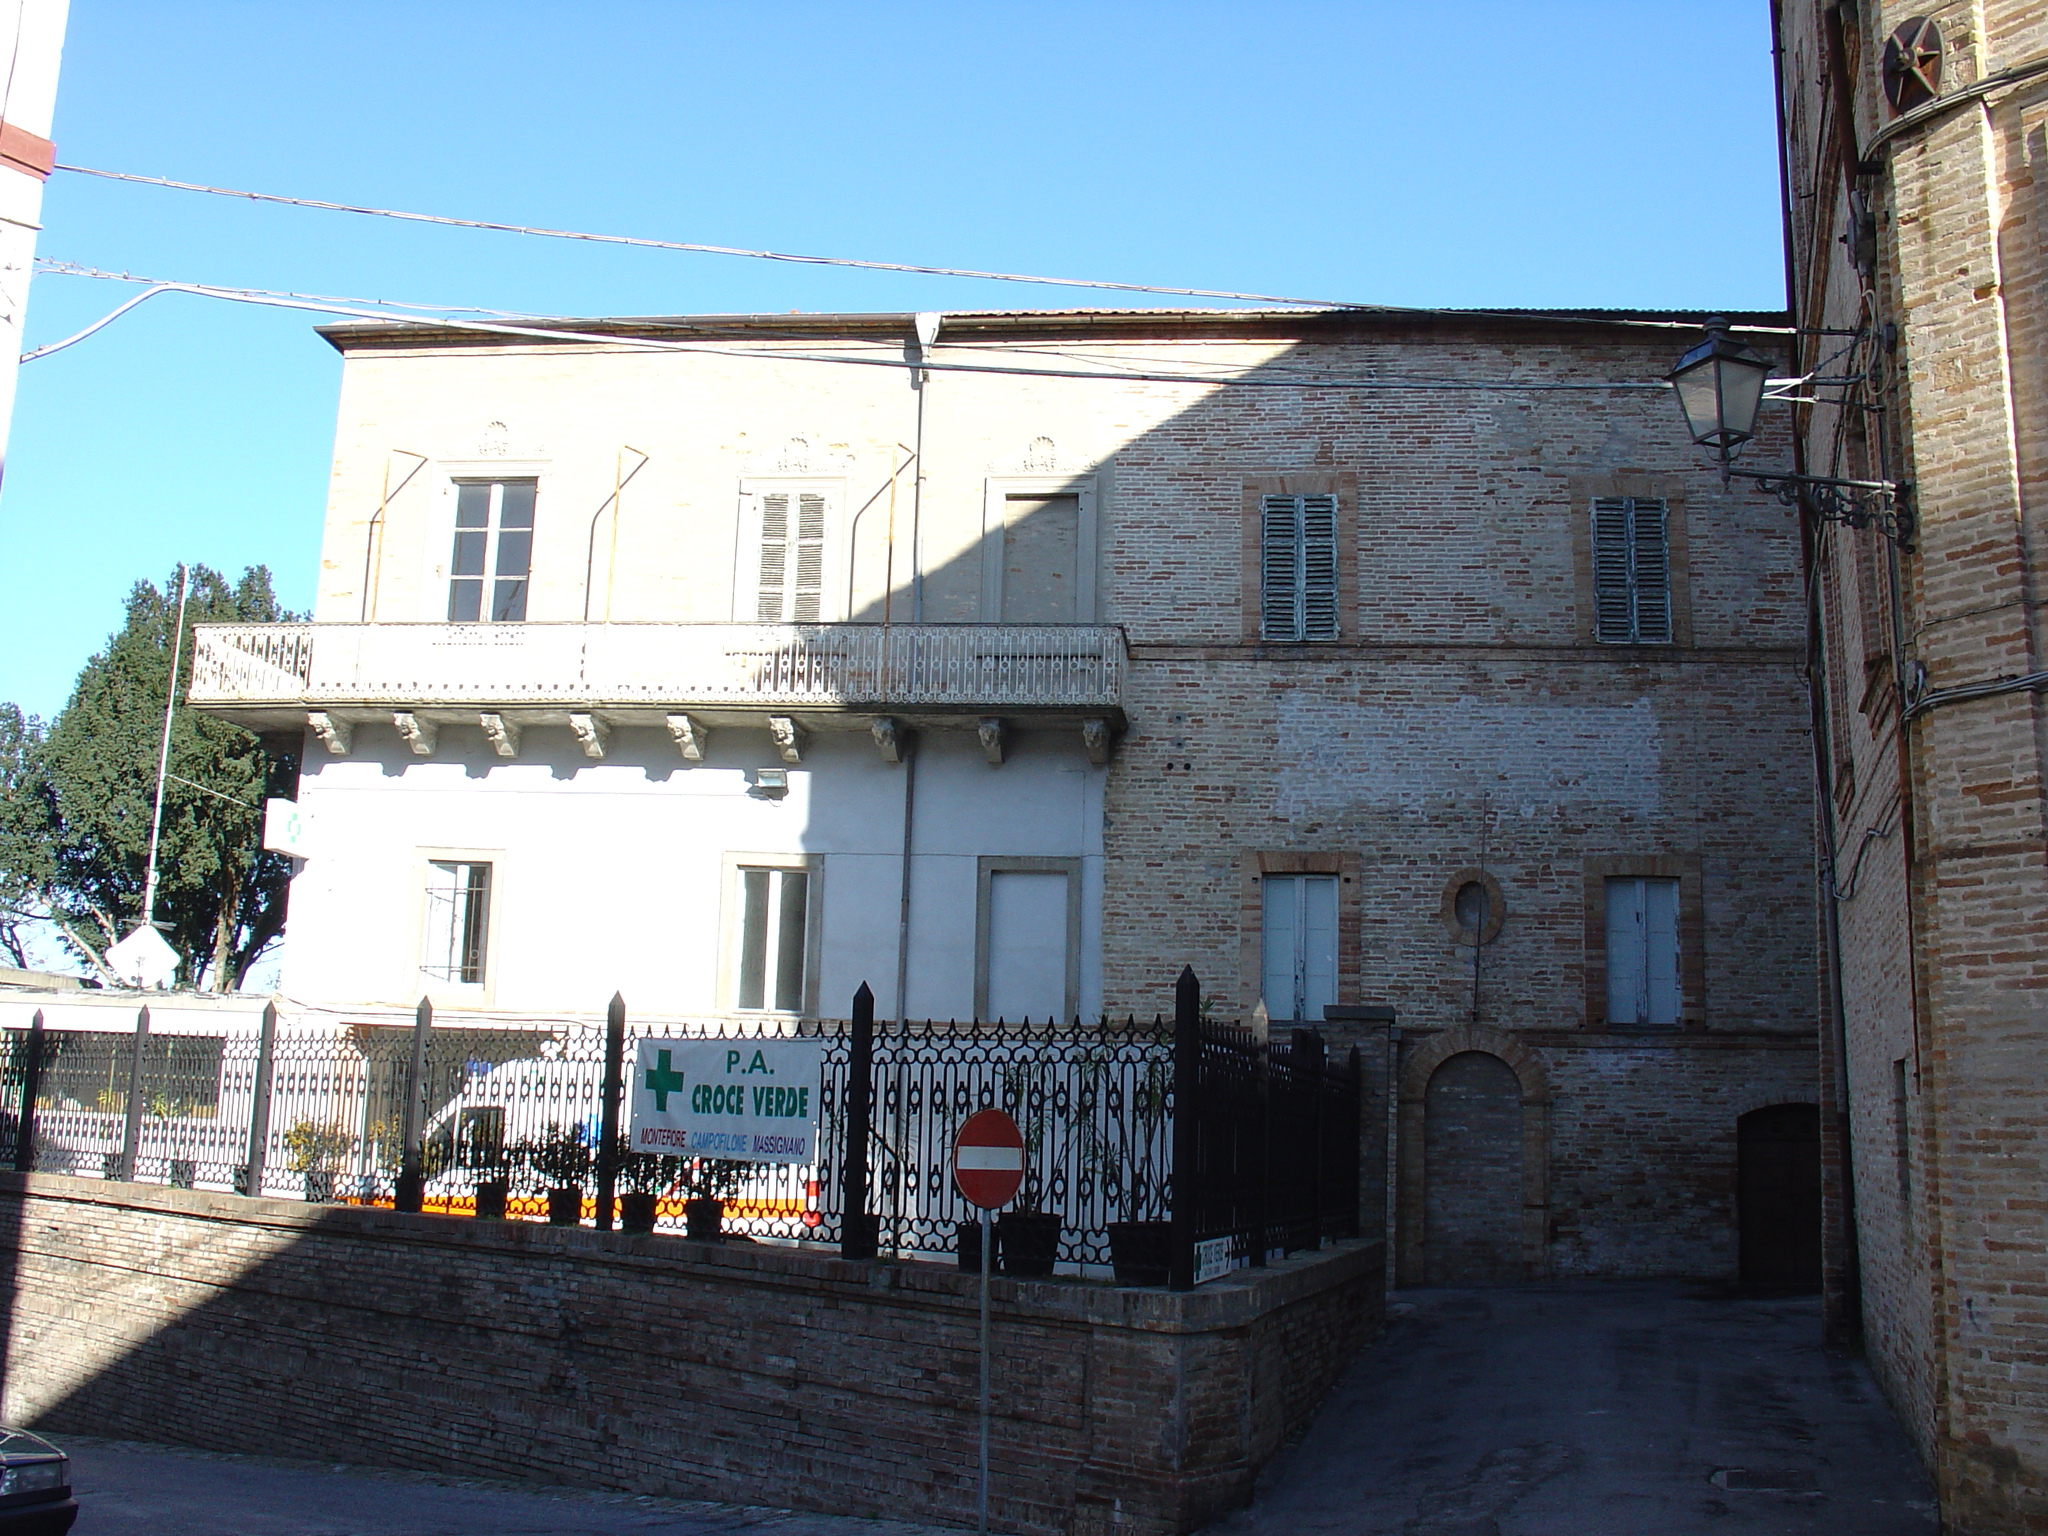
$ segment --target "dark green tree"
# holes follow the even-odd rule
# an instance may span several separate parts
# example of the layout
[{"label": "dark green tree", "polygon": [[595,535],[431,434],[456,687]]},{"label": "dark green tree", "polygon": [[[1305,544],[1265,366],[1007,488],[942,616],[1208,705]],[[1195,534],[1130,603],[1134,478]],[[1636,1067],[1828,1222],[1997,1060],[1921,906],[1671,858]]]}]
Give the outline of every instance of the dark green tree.
[{"label": "dark green tree", "polygon": [[41,723],[10,703],[0,703],[0,953],[17,968],[29,965],[24,930],[47,912],[45,896],[54,872],[54,853],[47,834],[48,823],[39,757],[43,734]]},{"label": "dark green tree", "polygon": [[[81,933],[95,933],[101,947],[126,934],[140,918],[177,597],[175,578],[162,589],[139,582],[128,599],[126,623],[84,667],[68,704],[37,741],[32,722],[22,722],[22,794],[9,789],[8,829],[0,827],[0,880],[16,879],[77,947],[88,948]],[[182,961],[180,979],[223,992],[234,988],[283,926],[289,860],[261,849],[264,798],[289,794],[298,772],[294,754],[274,755],[251,732],[180,707],[174,717],[160,837],[157,918]],[[201,565],[190,572],[178,697],[188,689],[194,657],[192,626],[203,623],[280,621],[292,617],[278,606],[266,568],[251,568],[235,583]]]}]

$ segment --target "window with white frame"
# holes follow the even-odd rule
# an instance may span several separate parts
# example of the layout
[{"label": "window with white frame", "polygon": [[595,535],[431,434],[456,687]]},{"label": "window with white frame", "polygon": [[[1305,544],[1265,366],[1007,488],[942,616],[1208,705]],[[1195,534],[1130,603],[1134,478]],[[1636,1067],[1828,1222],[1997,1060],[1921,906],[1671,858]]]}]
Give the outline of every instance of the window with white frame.
[{"label": "window with white frame", "polygon": [[1607,1020],[1610,1025],[1673,1026],[1680,1022],[1681,1002],[1678,925],[1679,881],[1674,878],[1634,878],[1610,877],[1605,880],[1606,929]]},{"label": "window with white frame", "polygon": [[1282,641],[1336,640],[1339,636],[1338,496],[1332,494],[1272,495],[1260,498],[1261,581],[1260,630],[1262,639]]},{"label": "window with white frame", "polygon": [[1261,994],[1270,1019],[1321,1022],[1325,1006],[1337,1002],[1338,938],[1338,878],[1333,875],[1268,875],[1264,877],[1261,940],[1262,965]]},{"label": "window with white frame", "polygon": [[429,980],[454,985],[481,985],[485,979],[492,867],[489,863],[434,859],[428,865],[422,961],[422,971]]},{"label": "window with white frame", "polygon": [[1665,500],[1639,497],[1600,497],[1593,500],[1592,517],[1593,576],[1596,639],[1604,643],[1669,644],[1673,639],[1670,564],[1669,511]]},{"label": "window with white frame", "polygon": [[447,618],[452,622],[522,622],[527,615],[537,483],[531,480],[458,482]]},{"label": "window with white frame", "polygon": [[816,622],[821,618],[824,583],[828,497],[820,490],[778,490],[758,492],[758,572],[756,618],[762,622]]},{"label": "window with white frame", "polygon": [[803,1013],[807,994],[807,940],[810,876],[804,869],[740,867],[738,875],[734,1005],[740,1010]]}]

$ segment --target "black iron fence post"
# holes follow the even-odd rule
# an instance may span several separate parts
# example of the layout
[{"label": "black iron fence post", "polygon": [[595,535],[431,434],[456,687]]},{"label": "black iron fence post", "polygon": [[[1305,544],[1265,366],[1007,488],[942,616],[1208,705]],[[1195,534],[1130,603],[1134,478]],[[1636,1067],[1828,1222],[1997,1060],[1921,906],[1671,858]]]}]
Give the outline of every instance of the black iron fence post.
[{"label": "black iron fence post", "polygon": [[14,1157],[14,1169],[19,1172],[32,1172],[35,1167],[35,1115],[45,1052],[45,1027],[43,1011],[37,1010],[33,1015],[25,1046],[22,1077],[22,1088]]},{"label": "black iron fence post", "polygon": [[266,1003],[261,1020],[256,1067],[252,1087],[252,1102],[246,1162],[241,1177],[241,1193],[254,1197],[261,1197],[268,1143],[275,1044],[278,1015],[275,1003]]},{"label": "black iron fence post", "polygon": [[417,1005],[411,1052],[405,1084],[402,1164],[396,1183],[394,1204],[397,1210],[417,1213],[423,1209],[425,1179],[423,1153],[424,1114],[422,1098],[428,1036],[432,1028],[432,1004],[424,995]]},{"label": "black iron fence post", "polygon": [[1270,1243],[1272,1197],[1274,1121],[1273,1106],[1273,1054],[1270,1039],[1255,1042],[1256,1056],[1254,1062],[1257,1122],[1250,1149],[1254,1160],[1253,1178],[1249,1182],[1251,1201],[1249,1216],[1249,1265],[1264,1268]]},{"label": "black iron fence post", "polygon": [[130,1050],[123,1142],[116,1164],[115,1177],[120,1180],[134,1180],[143,1102],[143,1093],[150,1012],[146,1005],[140,1008]]},{"label": "black iron fence post", "polygon": [[619,1159],[619,1123],[623,1081],[623,1055],[625,1006],[622,994],[616,992],[609,1005],[607,1015],[597,1171],[596,1228],[603,1231],[612,1230]]},{"label": "black iron fence post", "polygon": [[1201,1034],[1200,984],[1191,967],[1184,967],[1176,985],[1174,1026],[1171,1245],[1168,1286],[1175,1291],[1191,1291],[1195,1283],[1195,1250],[1199,1227],[1201,1191],[1199,1186]]},{"label": "black iron fence post", "polygon": [[869,1147],[872,1130],[874,999],[870,986],[863,981],[853,1000],[849,1059],[845,1098],[845,1137],[843,1155],[841,1255],[849,1259],[873,1260],[877,1252],[877,1218],[868,1212],[869,1180]]}]

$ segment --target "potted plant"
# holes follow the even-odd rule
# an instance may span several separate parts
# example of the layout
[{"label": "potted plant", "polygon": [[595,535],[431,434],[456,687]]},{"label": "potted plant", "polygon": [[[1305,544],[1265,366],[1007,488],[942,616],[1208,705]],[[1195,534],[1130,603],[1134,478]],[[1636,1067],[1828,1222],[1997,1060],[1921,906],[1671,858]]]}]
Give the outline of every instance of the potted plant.
[{"label": "potted plant", "polygon": [[591,1170],[592,1148],[582,1124],[567,1125],[551,1124],[531,1152],[530,1165],[546,1190],[550,1225],[580,1226],[582,1214],[583,1188]]},{"label": "potted plant", "polygon": [[323,1125],[303,1119],[288,1130],[283,1138],[289,1168],[303,1177],[305,1197],[308,1201],[325,1203],[333,1201],[336,1176],[356,1145],[356,1138],[338,1125]]},{"label": "potted plant", "polygon": [[681,1185],[686,1195],[686,1235],[692,1239],[715,1241],[721,1240],[724,1203],[737,1193],[752,1165],[744,1161],[697,1158],[684,1163]]},{"label": "potted plant", "polygon": [[1122,1286],[1157,1286],[1167,1284],[1171,1252],[1171,1221],[1143,1218],[1147,1191],[1140,1174],[1145,1150],[1151,1146],[1166,1119],[1171,1074],[1165,1062],[1150,1061],[1132,1091],[1126,1120],[1098,1142],[1097,1176],[1121,1200],[1126,1220],[1107,1224],[1115,1281]]},{"label": "potted plant", "polygon": [[[1018,1062],[1004,1068],[1005,1096],[1024,1140],[1025,1174],[1015,1207],[998,1214],[994,1223],[995,1264],[999,1273],[1042,1279],[1053,1275],[1063,1223],[1060,1213],[1039,1211],[1041,1155],[1052,1132],[1053,1096],[1044,1078],[1044,1063]],[[963,1247],[968,1240],[963,1230],[961,1237]]]},{"label": "potted plant", "polygon": [[670,1158],[655,1153],[626,1153],[619,1160],[619,1176],[624,1188],[619,1197],[621,1229],[628,1232],[649,1233],[655,1228],[661,1194],[676,1180]]}]

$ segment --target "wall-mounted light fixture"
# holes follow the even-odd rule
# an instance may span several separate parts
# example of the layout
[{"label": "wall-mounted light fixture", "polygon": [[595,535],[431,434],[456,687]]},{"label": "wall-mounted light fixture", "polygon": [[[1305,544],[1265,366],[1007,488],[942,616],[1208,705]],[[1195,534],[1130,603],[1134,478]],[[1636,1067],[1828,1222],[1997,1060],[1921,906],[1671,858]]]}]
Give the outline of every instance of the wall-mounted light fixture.
[{"label": "wall-mounted light fixture", "polygon": [[1723,484],[1737,476],[1820,519],[1855,528],[1874,528],[1904,549],[1911,548],[1912,522],[1907,500],[1910,487],[1899,483],[1738,470],[1731,467],[1735,451],[1754,436],[1757,417],[1771,370],[1770,361],[1730,336],[1727,320],[1716,316],[1706,322],[1706,339],[1683,355],[1668,376],[1694,442],[1719,454]]},{"label": "wall-mounted light fixture", "polygon": [[788,770],[783,768],[760,768],[749,771],[748,795],[760,799],[779,800],[787,796],[789,789],[789,779]]}]

